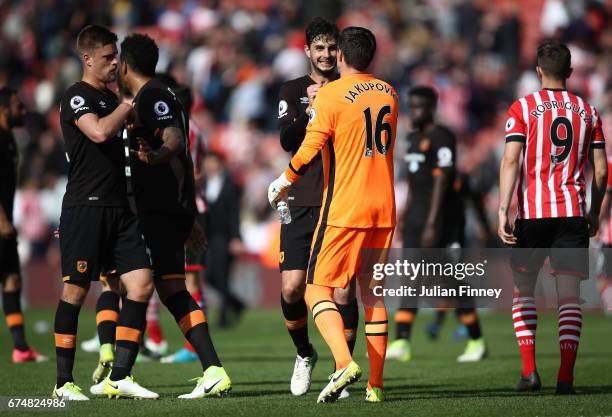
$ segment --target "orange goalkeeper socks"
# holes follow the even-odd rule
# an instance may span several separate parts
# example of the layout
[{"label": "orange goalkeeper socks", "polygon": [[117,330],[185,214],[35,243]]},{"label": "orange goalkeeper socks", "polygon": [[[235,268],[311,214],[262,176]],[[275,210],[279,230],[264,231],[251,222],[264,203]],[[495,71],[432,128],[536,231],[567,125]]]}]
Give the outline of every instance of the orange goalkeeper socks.
[{"label": "orange goalkeeper socks", "polygon": [[336,305],[333,300],[333,288],[309,284],[308,283],[305,295],[305,300],[312,312],[315,323],[324,339],[330,348],[336,363],[336,370],[341,369],[347,366],[352,360],[344,332],[344,323]]},{"label": "orange goalkeeper socks", "polygon": [[387,312],[385,307],[365,307],[365,331],[370,369],[369,385],[372,387],[383,387],[383,375],[388,335],[388,327]]}]

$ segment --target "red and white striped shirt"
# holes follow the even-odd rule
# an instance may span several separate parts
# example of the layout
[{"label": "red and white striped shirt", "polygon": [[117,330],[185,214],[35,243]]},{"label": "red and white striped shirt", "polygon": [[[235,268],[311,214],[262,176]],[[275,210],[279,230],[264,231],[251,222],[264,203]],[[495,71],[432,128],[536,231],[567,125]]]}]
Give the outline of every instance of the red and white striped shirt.
[{"label": "red and white striped shirt", "polygon": [[595,109],[580,97],[561,89],[544,89],[515,101],[509,109],[506,127],[506,142],[515,141],[524,143],[522,167],[517,191],[518,197],[518,218],[527,219],[585,216],[585,190],[584,169],[588,156],[589,147],[596,148],[604,148],[605,142],[599,115]]}]

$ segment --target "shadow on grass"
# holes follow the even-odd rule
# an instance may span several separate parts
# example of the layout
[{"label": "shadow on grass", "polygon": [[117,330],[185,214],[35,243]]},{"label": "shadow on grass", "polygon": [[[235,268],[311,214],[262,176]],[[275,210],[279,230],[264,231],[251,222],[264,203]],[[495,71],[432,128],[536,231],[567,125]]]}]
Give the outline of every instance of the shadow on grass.
[{"label": "shadow on grass", "polygon": [[[582,352],[578,353],[580,358],[609,358],[610,354],[607,352]],[[516,354],[494,354],[489,357],[495,359],[513,359],[520,360],[520,355]],[[537,352],[537,358],[552,358],[554,359],[559,358],[559,352]]]},{"label": "shadow on grass", "polygon": [[245,398],[252,397],[275,396],[291,396],[291,395],[288,389],[284,389],[280,390],[261,390],[239,391],[234,391],[230,394],[232,398]]},{"label": "shadow on grass", "polygon": [[[438,388],[443,387],[434,385],[430,386],[424,385],[398,385],[386,388],[386,392],[392,395],[384,400],[387,402],[413,400],[417,400],[421,399],[425,400],[449,398],[460,398],[465,397],[476,398],[499,397],[514,397],[518,398],[529,397],[541,397],[556,396],[555,391],[553,387],[543,389],[539,392],[533,393],[517,393],[511,387],[505,388],[499,388],[464,390],[457,390],[447,389],[442,391],[436,390],[430,390],[430,388]],[[604,385],[600,386],[595,386],[577,387],[575,396],[588,395],[610,395],[612,392],[612,385]],[[401,394],[399,397],[395,394]]]},{"label": "shadow on grass", "polygon": [[[272,380],[250,381],[236,381],[235,383],[236,387],[249,386],[282,385],[289,385],[290,379],[283,380]],[[192,386],[193,384],[186,380],[186,383],[160,384],[150,385],[150,388],[155,389],[153,388],[160,389],[158,388],[180,389],[186,387]],[[391,377],[389,378],[385,378],[385,382],[392,381],[404,381],[407,379],[403,377]],[[324,385],[328,383],[328,379],[313,379],[312,382],[314,384],[319,384]],[[414,387],[422,387],[425,385],[411,385]],[[432,385],[430,385],[425,387],[436,387]]]},{"label": "shadow on grass", "polygon": [[224,354],[223,357],[223,361],[227,363],[242,362],[255,362],[259,363],[264,362],[273,363],[277,363],[285,361],[289,363],[295,361],[295,357],[290,357],[268,356],[238,355],[237,356]]}]

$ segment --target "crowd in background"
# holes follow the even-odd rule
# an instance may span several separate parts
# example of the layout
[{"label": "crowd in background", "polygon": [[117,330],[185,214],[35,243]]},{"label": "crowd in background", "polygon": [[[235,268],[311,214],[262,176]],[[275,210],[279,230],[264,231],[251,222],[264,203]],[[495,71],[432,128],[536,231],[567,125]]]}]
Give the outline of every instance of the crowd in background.
[{"label": "crowd in background", "polygon": [[[497,198],[498,161],[503,149],[503,130],[507,108],[517,97],[539,89],[534,67],[535,47],[543,38],[557,38],[569,43],[575,69],[567,87],[596,106],[602,115],[607,136],[612,139],[612,1],[560,0],[149,0],[0,0],[0,85],[16,86],[29,110],[25,129],[15,132],[21,156],[19,191],[15,208],[24,259],[45,258],[53,244],[52,230],[57,226],[68,168],[59,123],[59,99],[64,90],[81,76],[80,61],[74,51],[75,36],[86,23],[108,24],[121,38],[132,30],[150,34],[160,46],[159,72],[169,72],[180,82],[192,87],[195,100],[191,115],[207,136],[209,146],[224,155],[227,168],[243,189],[241,230],[247,252],[265,257],[266,248],[273,247],[276,219],[266,200],[267,185],[283,170],[289,156],[280,147],[276,125],[279,87],[284,81],[304,75],[309,69],[303,50],[305,25],[316,15],[335,20],[340,28],[353,25],[369,27],[377,36],[378,48],[372,72],[393,85],[402,99],[396,147],[398,206],[406,200],[402,162],[405,135],[411,129],[406,116],[406,93],[410,87],[419,84],[433,85],[439,93],[438,118],[458,135],[459,168],[466,176],[494,227]],[[471,245],[493,241],[469,219],[467,233]]]}]

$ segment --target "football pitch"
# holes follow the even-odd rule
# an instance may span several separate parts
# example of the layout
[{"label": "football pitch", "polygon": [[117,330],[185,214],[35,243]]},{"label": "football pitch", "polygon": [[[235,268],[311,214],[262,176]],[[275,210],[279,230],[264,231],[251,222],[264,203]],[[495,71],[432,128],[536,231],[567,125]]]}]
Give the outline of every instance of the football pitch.
[{"label": "football pitch", "polygon": [[[289,380],[293,368],[294,352],[279,310],[257,310],[246,313],[240,325],[230,330],[212,329],[215,344],[226,369],[233,381],[234,389],[229,397],[218,399],[178,400],[177,395],[191,391],[195,384],[187,380],[201,375],[200,363],[182,364],[138,363],[133,371],[138,382],[162,395],[157,401],[112,400],[99,398],[83,403],[71,403],[66,410],[29,412],[0,411],[0,415],[137,416],[290,416],[541,416],[612,416],[612,321],[599,314],[585,313],[575,379],[577,395],[564,397],[554,396],[556,376],[559,360],[556,315],[541,313],[538,327],[537,358],[544,389],[538,394],[517,394],[513,392],[521,367],[509,313],[490,313],[481,317],[490,355],[480,363],[458,364],[455,358],[463,350],[464,342],[453,342],[452,333],[456,326],[453,314],[449,314],[444,330],[437,342],[428,341],[423,328],[432,315],[424,314],[418,318],[413,334],[413,361],[409,363],[387,362],[385,372],[386,401],[380,405],[364,403],[366,378],[350,387],[350,398],[333,404],[316,404],[317,395],[326,383],[333,367],[330,352],[310,322],[313,343],[320,354],[310,393],[301,397],[293,397],[289,392]],[[51,357],[51,361],[43,364],[10,364],[9,336],[5,326],[0,326],[0,376],[0,396],[49,396],[54,385],[55,369],[52,335],[53,310],[29,310],[26,315],[29,341],[41,352]],[[78,350],[74,374],[76,381],[87,395],[97,355]],[[182,335],[168,313],[164,312],[161,320],[172,351],[182,345]],[[83,310],[79,324],[79,342],[89,338],[96,332],[93,310]],[[354,357],[367,374],[368,369],[361,317],[360,332]],[[46,333],[34,333],[34,324],[43,320],[50,327]]]}]

